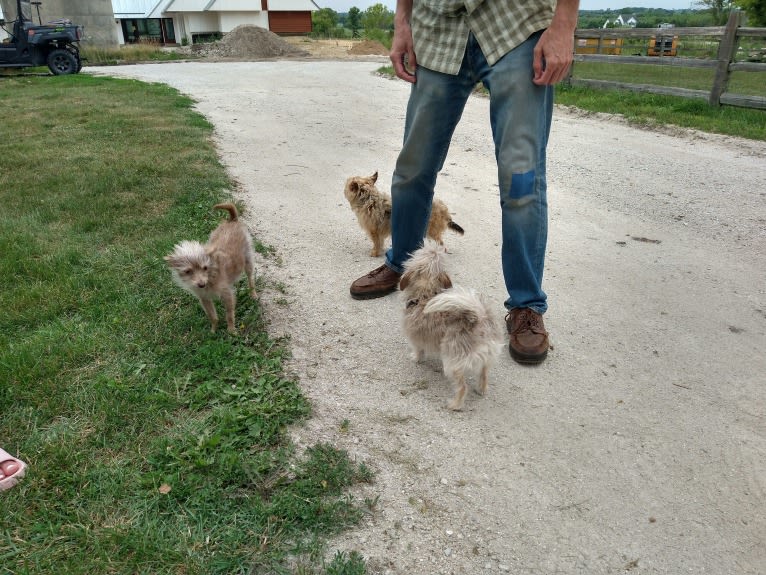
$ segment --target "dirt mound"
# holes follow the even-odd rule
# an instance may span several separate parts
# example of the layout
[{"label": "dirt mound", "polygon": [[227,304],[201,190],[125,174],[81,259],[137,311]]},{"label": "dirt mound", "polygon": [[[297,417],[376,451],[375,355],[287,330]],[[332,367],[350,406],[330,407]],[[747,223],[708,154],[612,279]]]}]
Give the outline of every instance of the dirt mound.
[{"label": "dirt mound", "polygon": [[233,29],[220,40],[215,43],[194,45],[194,52],[207,57],[236,58],[245,60],[252,59],[271,58],[281,56],[308,56],[307,52],[294,46],[272,32],[261,27],[253,25],[240,25]]},{"label": "dirt mound", "polygon": [[381,43],[377,41],[367,40],[362,41],[354,44],[348,51],[349,54],[358,55],[374,55],[389,56],[389,50]]}]

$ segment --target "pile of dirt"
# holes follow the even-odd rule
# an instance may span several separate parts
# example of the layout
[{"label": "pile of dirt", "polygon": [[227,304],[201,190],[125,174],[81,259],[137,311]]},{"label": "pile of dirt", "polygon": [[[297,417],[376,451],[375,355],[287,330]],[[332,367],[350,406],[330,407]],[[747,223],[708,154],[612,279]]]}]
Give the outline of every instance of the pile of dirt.
[{"label": "pile of dirt", "polygon": [[349,54],[358,55],[374,55],[389,56],[389,50],[381,43],[377,41],[367,40],[362,41],[354,44],[348,51]]},{"label": "pile of dirt", "polygon": [[255,25],[240,25],[233,29],[220,40],[214,43],[193,45],[193,51],[203,57],[236,58],[242,60],[268,58],[284,56],[309,56],[308,52],[297,48],[269,30]]}]

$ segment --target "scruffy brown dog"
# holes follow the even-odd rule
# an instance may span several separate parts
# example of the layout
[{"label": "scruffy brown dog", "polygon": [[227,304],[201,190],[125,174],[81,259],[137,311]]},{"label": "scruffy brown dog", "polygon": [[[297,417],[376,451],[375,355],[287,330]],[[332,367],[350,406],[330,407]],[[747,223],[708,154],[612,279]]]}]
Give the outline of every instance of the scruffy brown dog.
[{"label": "scruffy brown dog", "polygon": [[404,265],[404,271],[399,286],[405,303],[403,322],[404,331],[412,347],[414,360],[420,362],[426,354],[437,354],[441,359],[444,373],[454,386],[455,394],[448,406],[451,410],[462,410],[467,389],[466,374],[479,371],[477,392],[483,396],[487,390],[489,369],[503,345],[504,335],[484,299],[473,290],[457,286],[453,286],[444,264],[445,249],[432,240],[426,240],[424,246],[414,252]]},{"label": "scruffy brown dog", "polygon": [[[391,235],[391,197],[379,191],[375,185],[378,175],[376,171],[372,176],[366,177],[357,176],[348,178],[345,185],[344,194],[357,218],[361,227],[372,241],[373,245],[370,255],[374,258],[383,254],[383,244],[386,238]],[[461,235],[465,234],[463,228],[453,221],[446,204],[441,200],[434,198],[427,232],[427,236],[441,244],[444,231],[448,228]]]},{"label": "scruffy brown dog", "polygon": [[164,257],[172,272],[174,281],[181,287],[198,298],[211,324],[211,332],[216,332],[218,320],[213,299],[222,299],[226,312],[227,329],[231,333],[235,332],[235,315],[236,297],[234,285],[244,272],[247,276],[252,299],[257,297],[254,276],[254,253],[251,236],[245,224],[239,220],[236,207],[231,202],[214,205],[215,209],[227,210],[231,218],[227,221],[223,221],[210,235],[207,244],[185,240],[176,245],[173,252]]}]

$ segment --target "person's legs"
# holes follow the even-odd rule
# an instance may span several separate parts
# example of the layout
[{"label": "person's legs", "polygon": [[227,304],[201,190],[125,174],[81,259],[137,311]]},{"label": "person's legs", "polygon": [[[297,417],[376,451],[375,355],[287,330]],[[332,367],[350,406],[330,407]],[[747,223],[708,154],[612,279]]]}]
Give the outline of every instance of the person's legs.
[{"label": "person's legs", "polygon": [[509,296],[504,305],[509,310],[508,327],[511,334],[510,351],[515,360],[527,363],[537,363],[546,357],[548,346],[548,339],[542,321],[542,315],[547,309],[547,298],[542,285],[547,239],[548,217],[547,213],[546,150],[552,116],[553,88],[549,86],[537,86],[532,81],[533,49],[539,37],[539,32],[504,57],[481,76],[490,93],[490,119],[495,143],[502,214],[502,247],[501,254],[504,277]]},{"label": "person's legs", "polygon": [[490,112],[498,170],[502,216],[502,260],[504,276],[509,297],[505,304],[507,309],[519,307],[530,308],[541,314],[547,310],[547,298],[542,289],[543,272],[547,238],[546,159],[545,155],[552,114],[552,87],[532,84],[532,52],[539,36],[535,35],[496,63],[486,76],[485,83],[490,93]]},{"label": "person's legs", "polygon": [[437,174],[443,166],[454,131],[461,117],[466,101],[477,82],[465,60],[457,77],[419,67],[417,74],[417,81],[412,87],[407,112],[403,147],[398,157],[392,180],[392,246],[386,255],[386,265],[401,274],[404,262],[409,258],[410,254],[421,246],[428,226]]},{"label": "person's legs", "polygon": [[403,266],[410,254],[421,246],[429,221],[436,178],[444,163],[454,130],[462,114],[466,101],[477,81],[465,60],[458,76],[435,72],[422,67],[417,69],[417,82],[412,86],[406,116],[403,147],[398,157],[392,180],[392,247],[387,251],[385,264],[354,282],[351,287],[351,296],[357,299],[368,299],[383,296],[396,290]]}]

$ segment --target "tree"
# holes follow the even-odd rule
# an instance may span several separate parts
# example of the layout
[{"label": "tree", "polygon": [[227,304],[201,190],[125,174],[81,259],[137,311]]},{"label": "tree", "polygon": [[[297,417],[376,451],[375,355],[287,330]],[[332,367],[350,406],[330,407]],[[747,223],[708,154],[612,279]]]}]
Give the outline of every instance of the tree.
[{"label": "tree", "polygon": [[324,8],[312,13],[312,29],[314,34],[325,37],[330,37],[337,26],[338,18],[338,14],[333,10],[329,8]]},{"label": "tree", "polygon": [[766,27],[766,0],[735,0],[736,6],[742,9],[746,13],[748,20],[747,26],[760,27]]},{"label": "tree", "polygon": [[722,25],[726,23],[729,17],[729,13],[734,6],[732,0],[700,0],[696,3],[701,7],[705,8],[710,11],[717,26],[718,25]]},{"label": "tree", "polygon": [[393,27],[394,13],[382,4],[379,3],[369,7],[362,15],[361,20],[364,31],[364,35],[367,39],[377,41],[389,48],[391,47],[391,41],[393,34]]},{"label": "tree", "polygon": [[365,31],[376,30],[381,30],[388,31],[393,30],[393,25],[394,13],[388,9],[385,5],[379,3],[369,7],[361,16],[361,22]]},{"label": "tree", "polygon": [[348,12],[346,20],[346,25],[351,31],[354,38],[359,36],[359,31],[361,27],[361,12],[359,8],[355,7],[351,7]]}]

